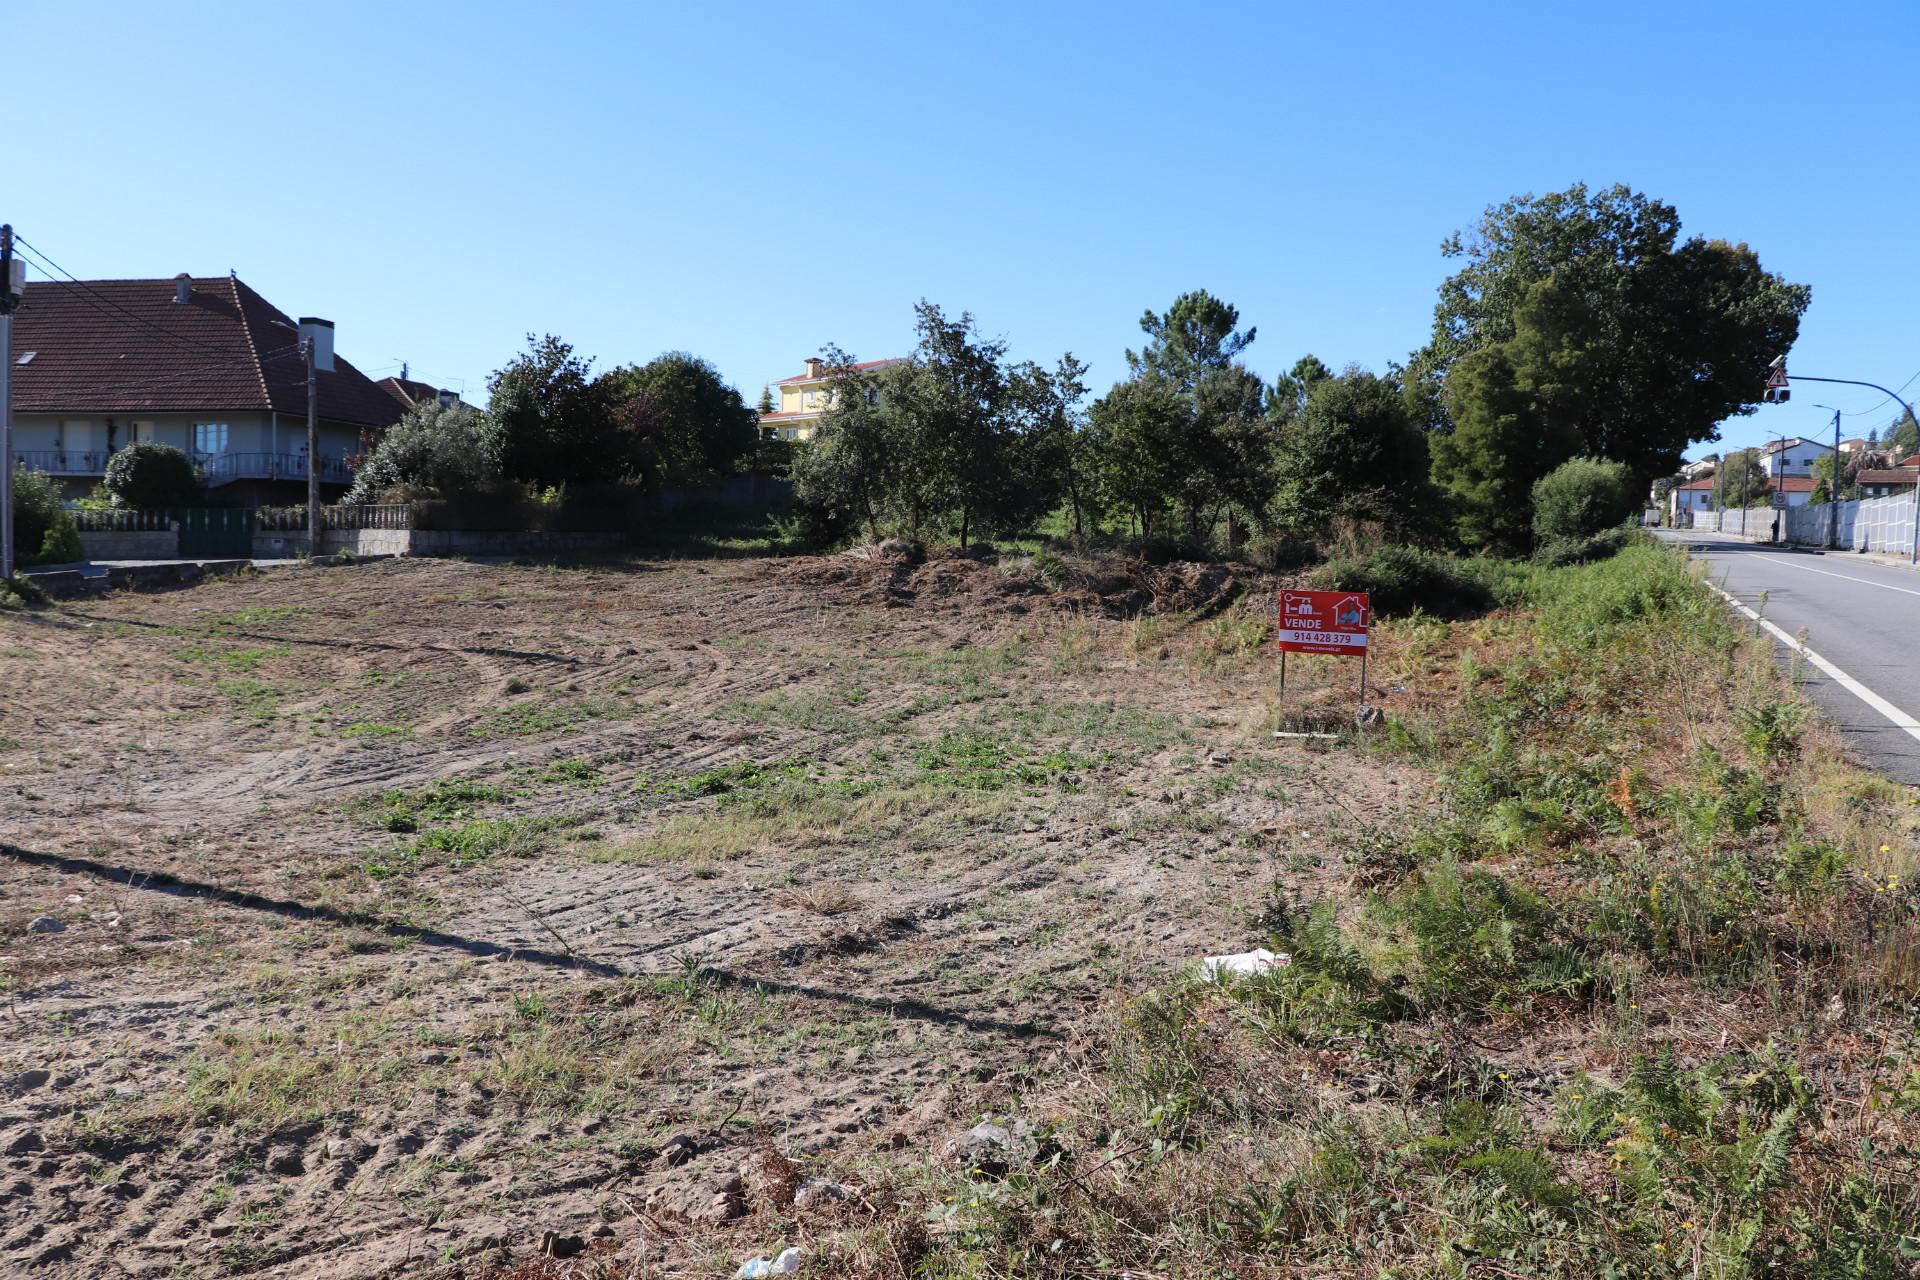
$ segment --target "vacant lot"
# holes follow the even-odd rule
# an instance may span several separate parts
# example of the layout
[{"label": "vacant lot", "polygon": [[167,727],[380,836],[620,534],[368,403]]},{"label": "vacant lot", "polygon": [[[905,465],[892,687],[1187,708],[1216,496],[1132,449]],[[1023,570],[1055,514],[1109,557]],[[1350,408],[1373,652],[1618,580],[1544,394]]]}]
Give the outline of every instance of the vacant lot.
[{"label": "vacant lot", "polygon": [[[411,562],[284,574],[0,615],[0,945],[8,1030],[0,1047],[0,1253],[48,1275],[730,1275],[743,1259],[802,1245],[812,1274],[1460,1274],[1706,1274],[1907,1275],[1913,1271],[1919,1069],[1910,797],[1846,765],[1755,647],[1721,623],[1669,561],[1648,552],[1539,578],[1528,608],[1452,624],[1417,615],[1382,628],[1371,696],[1392,718],[1367,741],[1280,742],[1260,594],[1219,568],[809,558],[547,568]],[[1292,967],[1223,987],[1180,976],[1200,956],[1265,944],[1292,951]],[[1358,675],[1327,660],[1293,667],[1307,695],[1337,701]]]},{"label": "vacant lot", "polygon": [[530,1255],[549,1230],[717,1274],[768,1230],[723,1239],[650,1192],[709,1189],[761,1141],[851,1185],[878,1153],[928,1153],[1070,1048],[1102,998],[1208,953],[1258,943],[1253,915],[1273,879],[1315,877],[1345,815],[1417,801],[1408,771],[1318,755],[1276,747],[1265,733],[1272,672],[1245,652],[1260,629],[1228,611],[1190,628],[1151,609],[1223,604],[1219,571],[1144,571],[1078,596],[968,560],[906,567],[845,558],[568,569],[412,563],[296,572],[0,616],[9,691],[0,707],[0,946],[8,1007],[0,1133],[8,1181],[0,1253],[59,1273],[361,1275],[409,1262],[422,1269],[503,1246]]}]

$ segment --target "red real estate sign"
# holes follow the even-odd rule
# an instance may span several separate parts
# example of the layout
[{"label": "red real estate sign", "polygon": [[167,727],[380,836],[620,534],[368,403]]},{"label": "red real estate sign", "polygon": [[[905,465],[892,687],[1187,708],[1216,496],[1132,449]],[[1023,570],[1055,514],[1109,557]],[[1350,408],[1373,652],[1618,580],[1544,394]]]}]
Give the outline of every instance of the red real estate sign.
[{"label": "red real estate sign", "polygon": [[1284,652],[1305,652],[1360,656],[1366,655],[1371,614],[1368,593],[1309,590],[1284,590],[1278,595],[1277,650]]}]

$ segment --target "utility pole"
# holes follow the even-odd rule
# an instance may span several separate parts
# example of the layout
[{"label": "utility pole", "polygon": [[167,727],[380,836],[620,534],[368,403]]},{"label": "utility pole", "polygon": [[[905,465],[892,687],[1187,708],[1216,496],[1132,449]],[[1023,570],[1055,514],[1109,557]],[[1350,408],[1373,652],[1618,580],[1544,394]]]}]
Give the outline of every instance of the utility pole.
[{"label": "utility pole", "polygon": [[1753,449],[1742,449],[1740,458],[1740,537],[1747,535],[1747,482],[1753,479]]},{"label": "utility pole", "polygon": [[1841,412],[1835,408],[1833,420],[1834,439],[1829,498],[1829,512],[1827,546],[1829,550],[1837,548],[1837,505],[1840,499],[1841,458],[1840,453]]},{"label": "utility pole", "polygon": [[14,479],[11,402],[11,332],[12,316],[23,288],[24,266],[13,254],[13,232],[10,225],[0,225],[0,584],[12,584],[16,563],[14,542],[13,493]]},{"label": "utility pole", "polygon": [[306,363],[307,421],[308,448],[307,453],[309,558],[316,558],[320,555],[321,539],[320,488],[319,481],[319,447],[317,405],[316,340],[310,336],[302,339],[300,346]]}]

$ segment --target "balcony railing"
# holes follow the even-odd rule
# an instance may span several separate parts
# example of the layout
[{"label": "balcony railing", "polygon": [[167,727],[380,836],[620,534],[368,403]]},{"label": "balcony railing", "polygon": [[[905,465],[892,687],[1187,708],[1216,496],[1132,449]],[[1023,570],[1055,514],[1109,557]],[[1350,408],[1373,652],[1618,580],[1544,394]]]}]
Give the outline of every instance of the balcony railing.
[{"label": "balcony railing", "polygon": [[[188,455],[209,489],[244,480],[284,480],[305,481],[308,477],[308,456],[301,454],[250,453],[213,454],[192,452]],[[16,463],[29,470],[55,476],[104,476],[110,451],[53,450],[16,451]],[[317,466],[322,482],[350,485],[354,476],[344,459],[322,457]]]},{"label": "balcony railing", "polygon": [[16,463],[28,470],[56,476],[103,476],[108,455],[106,451],[54,450],[15,451]]},{"label": "balcony railing", "polygon": [[[243,480],[288,480],[305,481],[308,477],[308,456],[301,454],[234,453],[211,455],[196,455],[193,460],[204,476],[207,487],[212,488]],[[325,483],[352,484],[353,474],[343,459],[323,457],[317,463],[319,478]]]}]

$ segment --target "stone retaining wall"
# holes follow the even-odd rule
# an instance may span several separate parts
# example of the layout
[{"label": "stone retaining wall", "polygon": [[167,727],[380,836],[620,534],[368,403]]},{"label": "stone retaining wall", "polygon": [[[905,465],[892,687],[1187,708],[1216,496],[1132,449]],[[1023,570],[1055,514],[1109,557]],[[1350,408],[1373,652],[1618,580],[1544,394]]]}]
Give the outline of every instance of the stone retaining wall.
[{"label": "stone retaining wall", "polygon": [[81,531],[78,536],[87,558],[91,560],[172,559],[179,557],[177,527],[163,531]]}]

